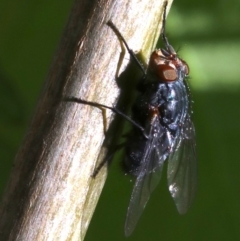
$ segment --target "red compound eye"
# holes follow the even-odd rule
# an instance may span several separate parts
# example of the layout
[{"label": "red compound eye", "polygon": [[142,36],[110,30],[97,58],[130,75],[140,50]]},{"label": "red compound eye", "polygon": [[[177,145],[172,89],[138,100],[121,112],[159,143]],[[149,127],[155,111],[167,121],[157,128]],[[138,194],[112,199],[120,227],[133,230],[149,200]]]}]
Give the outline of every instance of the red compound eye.
[{"label": "red compound eye", "polygon": [[170,59],[169,61],[163,54],[161,50],[157,50],[153,52],[150,58],[149,68],[150,68],[152,72],[156,75],[159,80],[159,81],[168,82],[174,81],[178,78],[176,66],[171,62],[174,62]]},{"label": "red compound eye", "polygon": [[189,68],[189,67],[186,62],[182,60],[182,63],[185,68],[185,74],[188,75],[189,75],[189,71],[190,73]]},{"label": "red compound eye", "polygon": [[158,77],[159,78],[164,81],[168,82],[175,81],[178,77],[177,73],[176,68],[173,67],[166,64],[162,64],[164,65],[158,65],[156,66],[156,70],[155,70]]}]

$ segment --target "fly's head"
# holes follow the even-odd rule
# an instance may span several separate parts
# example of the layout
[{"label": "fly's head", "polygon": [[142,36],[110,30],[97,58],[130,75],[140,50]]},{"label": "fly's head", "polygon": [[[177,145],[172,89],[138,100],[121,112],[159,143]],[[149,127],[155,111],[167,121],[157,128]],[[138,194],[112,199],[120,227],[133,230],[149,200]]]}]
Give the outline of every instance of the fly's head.
[{"label": "fly's head", "polygon": [[180,58],[178,56],[176,52],[172,46],[168,44],[167,43],[166,48],[156,49],[151,55],[149,65],[149,70],[162,82],[171,82],[176,81],[176,80],[185,78],[189,73],[189,68],[186,62]]},{"label": "fly's head", "polygon": [[183,80],[189,73],[189,68],[186,62],[180,58],[178,56],[176,52],[172,46],[169,43],[165,33],[166,21],[166,11],[168,2],[166,1],[164,5],[163,18],[161,34],[165,47],[165,48],[158,49],[154,51],[151,55],[149,65],[149,69],[151,73],[157,77],[160,82],[164,82],[167,83],[172,82],[178,80]]}]

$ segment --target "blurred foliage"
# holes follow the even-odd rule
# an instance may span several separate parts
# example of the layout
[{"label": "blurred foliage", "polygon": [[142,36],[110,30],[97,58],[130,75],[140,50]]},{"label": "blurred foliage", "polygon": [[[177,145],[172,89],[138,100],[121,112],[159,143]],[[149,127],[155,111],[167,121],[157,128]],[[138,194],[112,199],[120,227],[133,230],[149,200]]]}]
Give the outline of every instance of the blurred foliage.
[{"label": "blurred foliage", "polygon": [[[176,48],[180,48],[179,53],[189,64],[191,73],[190,83],[194,100],[194,121],[196,126],[199,167],[199,186],[196,200],[186,215],[182,216],[178,214],[168,191],[165,173],[159,186],[152,196],[134,233],[127,240],[185,240],[238,240],[240,233],[239,229],[240,223],[240,178],[239,174],[240,164],[237,145],[240,135],[239,114],[240,92],[240,72],[238,56],[240,52],[240,31],[239,24],[240,20],[239,9],[240,1],[197,1],[183,0],[174,2],[167,20],[167,31],[170,43]],[[65,22],[71,6],[71,2],[65,1],[42,1],[38,3],[25,0],[20,2],[3,0],[0,3],[0,142],[0,194],[6,183],[15,154],[30,120],[45,77],[48,70]],[[121,173],[119,162],[114,162],[110,169],[109,176],[86,237],[86,241],[101,240],[125,240],[123,229],[125,216],[131,192],[132,184],[127,177]]]},{"label": "blurred foliage", "polygon": [[0,120],[0,194],[4,190],[14,157],[26,131],[28,125],[31,120],[38,97],[44,80],[46,76],[63,28],[70,10],[71,2],[66,1],[60,2],[55,0],[51,1],[42,1],[38,3],[27,0],[19,2],[15,0],[11,1],[3,0],[0,3],[0,98],[0,112],[1,110]]}]

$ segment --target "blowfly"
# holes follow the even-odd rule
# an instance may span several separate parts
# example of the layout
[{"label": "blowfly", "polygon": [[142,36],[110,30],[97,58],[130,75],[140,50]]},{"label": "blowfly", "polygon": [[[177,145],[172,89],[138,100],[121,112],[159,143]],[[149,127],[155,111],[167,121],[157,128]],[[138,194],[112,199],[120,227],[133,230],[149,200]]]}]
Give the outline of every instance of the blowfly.
[{"label": "blowfly", "polygon": [[[164,162],[168,161],[167,177],[169,190],[172,197],[180,214],[185,214],[192,202],[195,195],[197,179],[196,144],[195,143],[195,131],[193,123],[191,119],[191,104],[189,94],[189,89],[186,81],[189,73],[189,68],[186,62],[180,58],[175,50],[169,43],[165,33],[166,15],[167,2],[164,3],[163,24],[161,35],[164,44],[164,48],[157,49],[151,54],[149,64],[147,69],[144,68],[121,34],[113,23],[109,20],[108,24],[117,34],[127,49],[130,55],[144,74],[137,87],[139,94],[132,108],[132,118],[129,117],[114,107],[111,107],[94,102],[90,102],[73,97],[66,98],[66,100],[103,108],[107,108],[128,120],[132,125],[132,129],[125,144],[126,154],[124,162],[127,172],[136,178],[127,213],[125,225],[125,235],[129,236],[133,231],[149,199],[150,195],[156,187],[160,180]],[[99,171],[99,167],[94,175]]]}]

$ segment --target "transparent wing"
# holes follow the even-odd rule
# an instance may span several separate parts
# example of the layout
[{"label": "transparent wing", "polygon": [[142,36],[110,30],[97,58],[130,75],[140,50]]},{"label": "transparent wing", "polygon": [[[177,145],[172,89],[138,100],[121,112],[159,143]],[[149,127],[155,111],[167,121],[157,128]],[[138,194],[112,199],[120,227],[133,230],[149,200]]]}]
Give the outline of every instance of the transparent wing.
[{"label": "transparent wing", "polygon": [[[164,160],[163,159],[159,149],[159,141],[160,129],[158,135],[152,135],[147,142],[145,148],[144,153],[142,159],[142,163],[140,171],[139,169],[139,174],[136,179],[132,194],[130,200],[125,225],[125,235],[128,236],[132,233],[149,199],[150,195],[160,181],[162,170]],[[158,120],[156,120],[157,124],[159,125]]]},{"label": "transparent wing", "polygon": [[187,120],[184,125],[180,135],[175,146],[175,150],[170,154],[168,161],[168,180],[169,190],[174,200],[179,213],[182,214],[186,213],[192,202],[195,196],[196,191],[197,179],[197,168],[196,151],[195,134],[195,130],[192,122],[189,116]]}]

